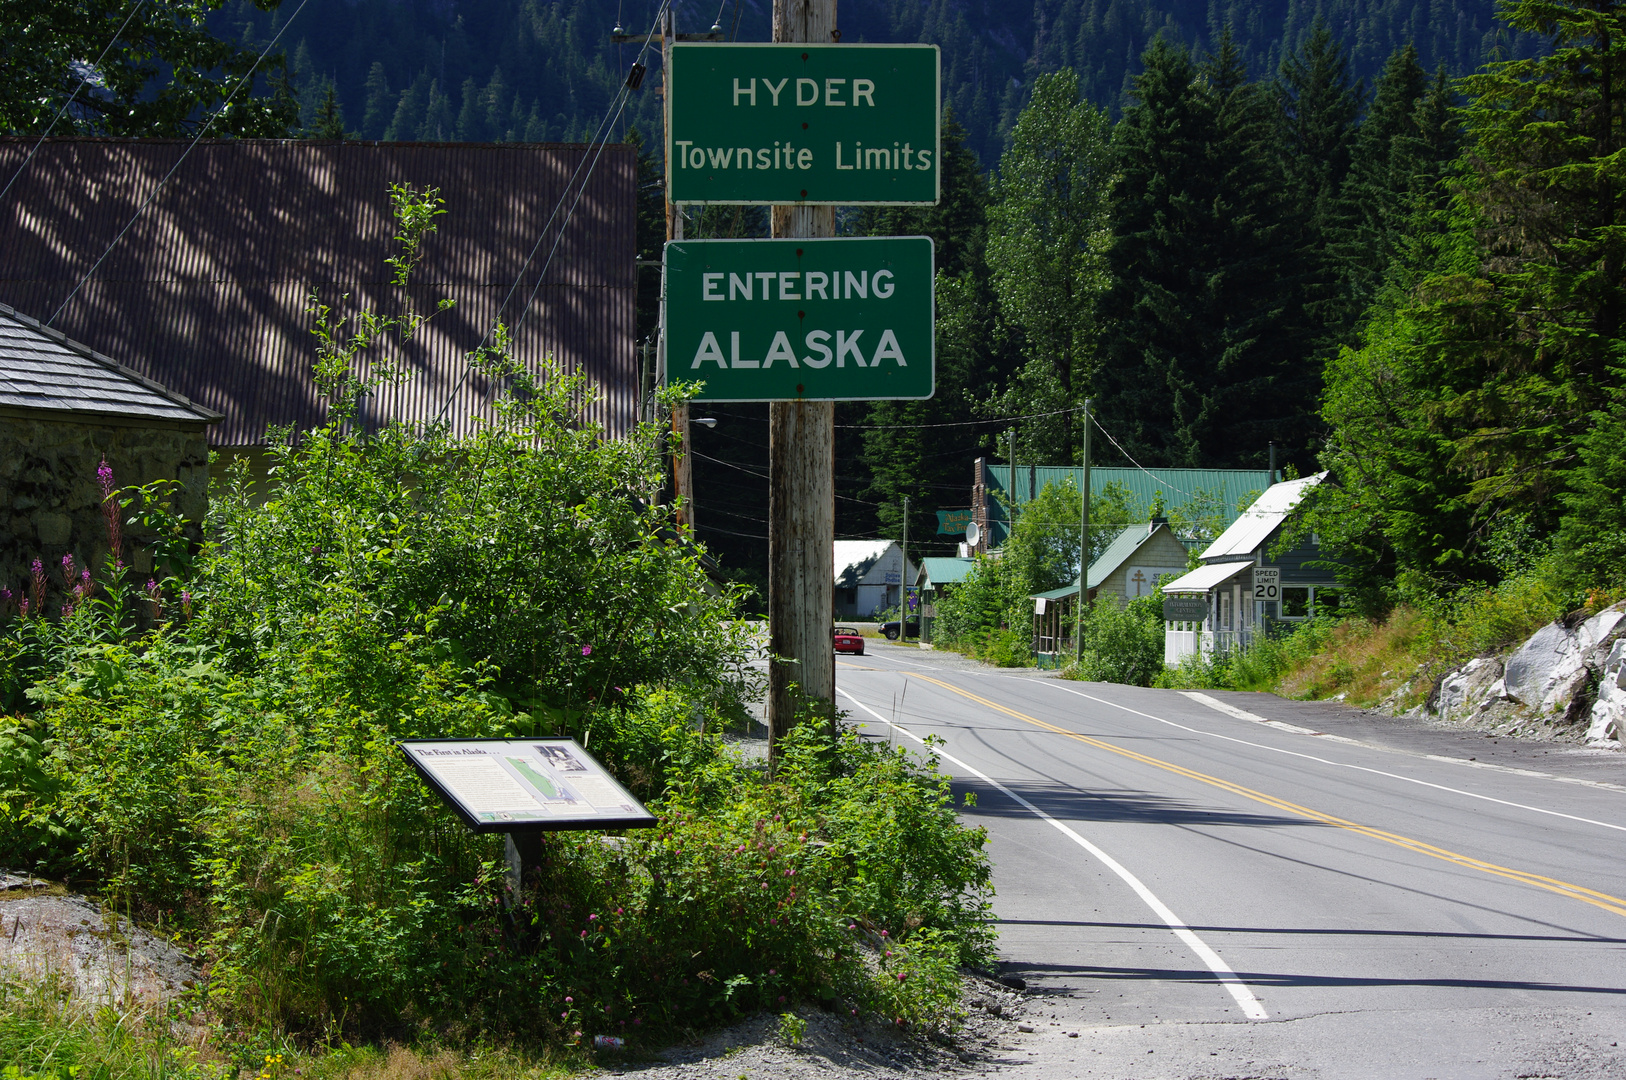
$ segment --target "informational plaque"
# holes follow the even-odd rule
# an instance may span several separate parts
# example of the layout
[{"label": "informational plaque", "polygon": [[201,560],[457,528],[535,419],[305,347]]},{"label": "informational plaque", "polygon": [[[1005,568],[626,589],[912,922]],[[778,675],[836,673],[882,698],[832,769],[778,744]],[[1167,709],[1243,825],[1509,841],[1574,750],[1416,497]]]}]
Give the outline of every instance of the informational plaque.
[{"label": "informational plaque", "polygon": [[441,798],[476,832],[501,832],[652,827],[656,818],[570,738],[538,738],[534,739],[411,740],[398,743],[406,757]]}]

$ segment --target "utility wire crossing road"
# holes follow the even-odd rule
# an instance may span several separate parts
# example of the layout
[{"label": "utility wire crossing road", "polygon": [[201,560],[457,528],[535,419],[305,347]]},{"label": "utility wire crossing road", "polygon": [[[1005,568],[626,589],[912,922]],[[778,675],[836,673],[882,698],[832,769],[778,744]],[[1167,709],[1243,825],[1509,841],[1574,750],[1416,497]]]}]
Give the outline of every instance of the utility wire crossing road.
[{"label": "utility wire crossing road", "polygon": [[1472,736],[1415,732],[1415,749],[1382,747],[1261,715],[1218,697],[995,673],[927,652],[888,647],[837,665],[839,702],[869,735],[923,750],[928,737],[959,792],[977,793],[964,819],[989,829],[1002,960],[1031,983],[1045,1019],[1019,1057],[1025,1076],[1626,1076],[1626,793],[1626,786],[1523,768],[1487,768],[1463,755],[1428,753],[1441,737],[1473,750]]}]

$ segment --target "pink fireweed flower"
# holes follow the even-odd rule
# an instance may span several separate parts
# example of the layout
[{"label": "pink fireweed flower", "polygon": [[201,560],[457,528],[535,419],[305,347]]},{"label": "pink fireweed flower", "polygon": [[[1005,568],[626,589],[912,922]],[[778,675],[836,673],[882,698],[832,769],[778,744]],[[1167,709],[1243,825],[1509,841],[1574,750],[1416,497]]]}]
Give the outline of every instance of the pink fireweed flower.
[{"label": "pink fireweed flower", "polygon": [[581,655],[585,657],[591,655],[592,651],[592,647],[589,645],[583,645],[581,648]]},{"label": "pink fireweed flower", "polygon": [[97,470],[98,480],[103,494],[102,509],[108,534],[111,557],[116,561],[122,553],[122,524],[119,504],[115,497],[113,472],[104,457]]}]

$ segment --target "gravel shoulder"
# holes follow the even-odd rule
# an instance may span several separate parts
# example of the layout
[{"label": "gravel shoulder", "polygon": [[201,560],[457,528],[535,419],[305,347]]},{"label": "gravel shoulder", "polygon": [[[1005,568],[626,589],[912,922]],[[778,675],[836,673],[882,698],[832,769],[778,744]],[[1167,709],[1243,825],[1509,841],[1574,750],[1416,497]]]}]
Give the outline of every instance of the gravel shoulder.
[{"label": "gravel shoulder", "polygon": [[689,1043],[677,1044],[649,1057],[622,1057],[614,1051],[599,1051],[598,1066],[606,1074],[650,1080],[737,1080],[741,1077],[836,1080],[870,1078],[984,1074],[1033,1060],[1021,1044],[1044,1022],[1027,1018],[1037,1004],[1031,994],[978,974],[967,973],[962,983],[962,1009],[966,1017],[950,1035],[929,1037],[904,1033],[878,1019],[858,1020],[806,1006],[795,1013],[807,1026],[798,1044],[789,1046],[781,1034],[781,1016],[764,1013]]}]

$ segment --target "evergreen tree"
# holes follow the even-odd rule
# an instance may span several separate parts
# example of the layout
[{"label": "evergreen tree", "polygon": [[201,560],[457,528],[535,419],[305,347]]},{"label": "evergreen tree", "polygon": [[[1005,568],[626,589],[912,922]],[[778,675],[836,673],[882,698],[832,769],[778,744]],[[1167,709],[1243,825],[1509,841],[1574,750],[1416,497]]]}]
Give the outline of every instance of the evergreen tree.
[{"label": "evergreen tree", "polygon": [[428,72],[424,70],[400,97],[392,118],[382,136],[385,141],[407,141],[413,139],[421,128],[430,98],[431,82]]},{"label": "evergreen tree", "polygon": [[856,231],[869,235],[926,235],[932,237],[937,250],[937,394],[929,401],[875,402],[864,417],[861,462],[870,479],[861,494],[873,504],[883,534],[897,539],[902,534],[902,497],[911,496],[910,547],[931,554],[951,554],[957,537],[938,537],[935,511],[965,506],[972,460],[990,447],[985,427],[974,424],[976,403],[989,395],[1010,364],[998,328],[986,257],[989,193],[977,159],[965,144],[965,133],[951,109],[944,109],[942,198],[937,206],[916,208],[890,207],[867,208],[858,217]]},{"label": "evergreen tree", "polygon": [[1248,81],[1236,49],[1228,42],[1199,70],[1185,49],[1160,39],[1143,56],[1144,72],[1135,82],[1136,98],[1114,135],[1119,180],[1113,191],[1114,236],[1108,255],[1113,282],[1104,299],[1098,413],[1131,454],[1144,464],[1208,467],[1258,466],[1271,442],[1306,449],[1316,424],[1312,411],[1321,373],[1311,356],[1311,337],[1302,302],[1302,229],[1286,195],[1275,140],[1274,104],[1265,89]]},{"label": "evergreen tree", "polygon": [[992,192],[988,257],[992,283],[1004,319],[1022,334],[1023,367],[996,405],[1006,415],[1062,413],[1023,425],[1024,450],[1053,463],[1075,460],[1081,449],[1071,408],[1081,401],[1093,371],[1097,301],[1106,284],[1104,250],[1109,233],[1107,211],[1111,175],[1110,128],[1105,112],[1079,99],[1077,75],[1067,69],[1038,79],[1030,102],[1017,121]]},{"label": "evergreen tree", "polygon": [[[1523,1],[1504,10],[1514,28],[1552,37],[1549,56],[1502,63],[1464,81],[1467,153],[1450,201],[1424,200],[1430,219],[1414,230],[1433,261],[1368,324],[1365,347],[1340,358],[1329,378],[1327,418],[1334,432],[1326,460],[1342,481],[1317,499],[1315,525],[1360,575],[1398,580],[1405,589],[1448,590],[1465,581],[1494,581],[1501,571],[1485,544],[1514,521],[1542,536],[1557,530],[1572,564],[1591,574],[1605,574],[1619,512],[1607,504],[1620,490],[1621,319],[1626,310],[1626,181],[1612,164],[1626,145],[1626,10],[1607,0]],[[1438,146],[1452,134],[1437,121],[1441,102],[1424,105],[1419,143]]]},{"label": "evergreen tree", "polygon": [[470,142],[487,141],[484,111],[481,105],[479,90],[473,77],[464,80],[461,91],[461,104],[455,124],[456,140]]},{"label": "evergreen tree", "polygon": [[1357,133],[1351,168],[1340,192],[1335,219],[1328,233],[1328,261],[1338,285],[1338,310],[1329,314],[1329,328],[1335,341],[1347,341],[1360,315],[1370,307],[1392,261],[1401,250],[1412,209],[1414,160],[1420,147],[1419,115],[1427,88],[1427,77],[1417,60],[1416,50],[1409,44],[1392,55],[1376,84],[1372,105]]},{"label": "evergreen tree", "polygon": [[[1351,85],[1347,55],[1334,40],[1326,25],[1318,21],[1302,47],[1283,61],[1277,84],[1281,102],[1282,146],[1286,176],[1299,203],[1307,209],[1313,237],[1324,236],[1350,168],[1357,123],[1365,94],[1361,83]],[[1222,37],[1221,52],[1229,41],[1229,28]]]},{"label": "evergreen tree", "polygon": [[424,116],[416,132],[416,140],[421,141],[450,141],[455,137],[456,123],[449,97],[441,90],[439,80],[433,80],[430,84]]},{"label": "evergreen tree", "polygon": [[339,104],[335,87],[330,83],[327,87],[321,103],[317,110],[312,123],[306,132],[306,137],[321,140],[343,140],[349,137],[345,129],[343,114]]},{"label": "evergreen tree", "polygon": [[1312,321],[1318,351],[1324,354],[1334,348],[1344,329],[1345,307],[1334,255],[1328,249],[1337,232],[1340,196],[1347,183],[1364,91],[1360,83],[1351,85],[1346,52],[1337,45],[1325,24],[1318,19],[1300,49],[1283,59],[1277,82],[1281,127],[1280,140],[1289,197],[1304,225],[1304,299],[1307,315]]},{"label": "evergreen tree", "polygon": [[365,101],[361,132],[362,136],[369,139],[383,138],[394,112],[394,99],[391,95],[384,63],[375,60],[370,67],[365,86]]},{"label": "evergreen tree", "polygon": [[1626,367],[1615,367],[1608,405],[1592,414],[1590,429],[1583,434],[1577,447],[1577,467],[1571,472],[1569,489],[1561,496],[1564,513],[1557,542],[1566,568],[1578,584],[1615,590],[1626,586],[1626,450],[1626,390]]}]

